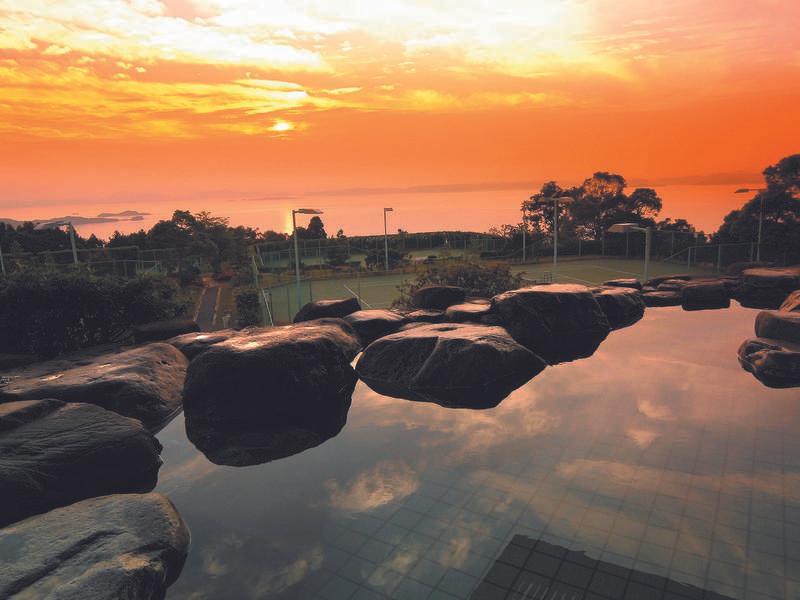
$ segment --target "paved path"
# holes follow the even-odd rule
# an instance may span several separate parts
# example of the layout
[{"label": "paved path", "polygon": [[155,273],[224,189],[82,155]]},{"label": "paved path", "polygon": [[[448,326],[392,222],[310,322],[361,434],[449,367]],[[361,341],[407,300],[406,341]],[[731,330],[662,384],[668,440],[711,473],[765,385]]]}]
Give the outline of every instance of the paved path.
[{"label": "paved path", "polygon": [[220,288],[217,286],[205,288],[200,301],[200,306],[197,314],[196,321],[202,331],[210,331],[216,328],[214,321],[216,304]]}]

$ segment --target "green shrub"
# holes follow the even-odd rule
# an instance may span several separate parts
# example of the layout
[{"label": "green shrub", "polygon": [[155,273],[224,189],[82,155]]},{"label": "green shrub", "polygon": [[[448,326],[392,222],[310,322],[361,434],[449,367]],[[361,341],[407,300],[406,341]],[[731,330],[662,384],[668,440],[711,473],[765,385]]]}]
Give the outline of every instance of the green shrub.
[{"label": "green shrub", "polygon": [[350,254],[346,245],[339,243],[340,244],[331,245],[327,250],[325,254],[325,260],[327,265],[335,267],[336,266],[344,266],[348,261]]},{"label": "green shrub", "polygon": [[253,290],[246,290],[238,293],[235,298],[237,310],[239,326],[244,327],[255,325],[260,325],[262,321],[260,303],[258,293]]},{"label": "green shrub", "polygon": [[174,283],[162,276],[144,275],[131,279],[94,276],[83,270],[73,270],[62,272],[46,270],[25,270],[0,281],[0,352],[15,353],[29,353],[48,357],[85,347],[114,341],[127,332],[132,325],[182,316],[188,307],[176,299],[178,290]]},{"label": "green shrub", "polygon": [[[381,269],[385,268],[386,257],[385,248],[382,247],[369,249],[364,260],[365,264],[368,269]],[[409,261],[410,255],[389,247],[388,256],[390,269],[394,269],[402,266]]]},{"label": "green shrub", "polygon": [[398,286],[400,293],[399,299],[394,302],[394,306],[405,307],[410,307],[413,294],[419,288],[430,285],[452,285],[465,288],[468,295],[489,298],[498,294],[521,286],[521,276],[511,274],[508,267],[500,266],[484,266],[468,263],[433,267],[419,274],[416,279]]}]

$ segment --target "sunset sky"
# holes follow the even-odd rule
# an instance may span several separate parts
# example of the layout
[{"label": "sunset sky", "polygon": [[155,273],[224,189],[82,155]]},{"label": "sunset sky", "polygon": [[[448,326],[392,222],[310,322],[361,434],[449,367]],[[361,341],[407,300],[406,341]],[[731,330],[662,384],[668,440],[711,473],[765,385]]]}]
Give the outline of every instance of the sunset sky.
[{"label": "sunset sky", "polygon": [[664,216],[684,216],[707,230],[715,229],[723,215],[745,199],[730,193],[736,186],[759,183],[761,169],[800,148],[800,2],[777,0],[436,0],[257,1],[253,0],[0,0],[0,217],[23,219],[135,209],[165,216],[175,208],[206,209],[259,228],[285,229],[288,209],[306,204],[324,209],[328,229],[364,233],[382,230],[381,206],[394,205],[394,224],[413,231],[457,227],[481,230],[518,219],[519,202],[548,178],[574,185],[598,169],[620,172],[634,185],[655,186],[665,201]]}]

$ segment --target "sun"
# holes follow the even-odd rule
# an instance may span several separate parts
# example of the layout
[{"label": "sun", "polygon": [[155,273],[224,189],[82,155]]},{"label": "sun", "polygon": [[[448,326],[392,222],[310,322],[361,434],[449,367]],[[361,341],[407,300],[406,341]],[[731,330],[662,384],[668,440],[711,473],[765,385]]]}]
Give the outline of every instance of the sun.
[{"label": "sun", "polygon": [[273,125],[269,129],[270,131],[277,132],[281,133],[293,130],[295,126],[292,122],[283,120],[276,120]]}]

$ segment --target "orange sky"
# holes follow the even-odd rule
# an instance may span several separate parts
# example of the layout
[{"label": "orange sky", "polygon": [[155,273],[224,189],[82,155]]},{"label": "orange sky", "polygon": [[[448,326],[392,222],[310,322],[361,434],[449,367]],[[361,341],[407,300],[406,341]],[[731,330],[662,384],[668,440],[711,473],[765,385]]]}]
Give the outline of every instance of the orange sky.
[{"label": "orange sky", "polygon": [[166,215],[174,208],[208,209],[260,228],[284,228],[289,207],[308,204],[324,208],[329,229],[341,226],[353,234],[380,230],[380,208],[389,201],[397,207],[396,224],[412,231],[459,226],[480,229],[515,220],[520,200],[547,178],[573,185],[596,170],[619,171],[634,184],[655,186],[665,200],[665,216],[685,216],[707,230],[714,229],[724,213],[745,200],[728,192],[740,184],[754,184],[762,168],[800,149],[800,3],[772,0],[677,0],[659,3],[629,0],[292,1],[218,0],[0,0],[0,217],[29,218],[135,209]]}]

